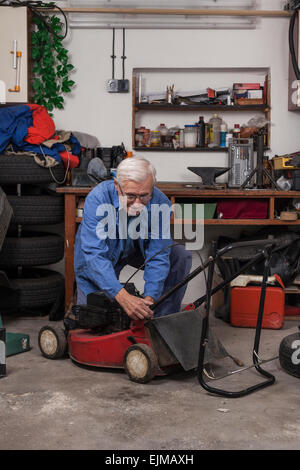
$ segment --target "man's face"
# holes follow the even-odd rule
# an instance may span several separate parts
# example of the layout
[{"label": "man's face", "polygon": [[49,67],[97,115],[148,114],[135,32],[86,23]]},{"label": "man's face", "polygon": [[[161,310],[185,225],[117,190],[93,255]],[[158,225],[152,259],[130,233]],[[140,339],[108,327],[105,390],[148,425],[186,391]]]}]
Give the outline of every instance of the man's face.
[{"label": "man's face", "polygon": [[142,211],[144,207],[149,201],[152,195],[153,189],[153,178],[150,174],[145,180],[141,182],[137,182],[130,180],[126,180],[119,184],[115,179],[114,182],[115,188],[118,193],[119,197],[122,201],[122,203],[125,198],[125,203],[123,203],[124,208],[127,210],[128,214],[134,216],[138,215]]}]

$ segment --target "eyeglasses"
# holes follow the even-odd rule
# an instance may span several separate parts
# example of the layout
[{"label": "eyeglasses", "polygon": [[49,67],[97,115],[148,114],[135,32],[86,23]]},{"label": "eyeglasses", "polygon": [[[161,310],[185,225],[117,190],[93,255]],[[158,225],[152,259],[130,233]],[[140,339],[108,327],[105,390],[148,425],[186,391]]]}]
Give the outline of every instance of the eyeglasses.
[{"label": "eyeglasses", "polygon": [[150,193],[139,195],[134,194],[130,193],[124,193],[119,183],[118,184],[119,188],[122,195],[122,196],[126,197],[128,202],[131,203],[135,202],[137,200],[135,199],[139,199],[142,203],[147,203],[150,199],[152,195],[152,193]]}]

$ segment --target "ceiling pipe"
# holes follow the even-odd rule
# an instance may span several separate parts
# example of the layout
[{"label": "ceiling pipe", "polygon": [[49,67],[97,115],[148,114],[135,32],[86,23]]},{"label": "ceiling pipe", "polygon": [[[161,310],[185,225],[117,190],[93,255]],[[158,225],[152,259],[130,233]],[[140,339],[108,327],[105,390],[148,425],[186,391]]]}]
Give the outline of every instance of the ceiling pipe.
[{"label": "ceiling pipe", "polygon": [[[180,8],[172,9],[162,9],[158,8],[154,9],[148,8],[85,8],[69,7],[67,8],[62,8],[63,12],[67,13],[94,14],[92,13],[103,14],[128,14],[132,15],[136,14],[141,15],[178,15],[201,16],[214,16],[223,17],[227,16],[234,17],[253,17],[276,18],[290,18],[293,13],[292,11],[278,10],[234,10],[194,9],[178,9]],[[48,12],[52,11],[56,11],[56,9],[44,8],[44,7],[39,10]]]}]

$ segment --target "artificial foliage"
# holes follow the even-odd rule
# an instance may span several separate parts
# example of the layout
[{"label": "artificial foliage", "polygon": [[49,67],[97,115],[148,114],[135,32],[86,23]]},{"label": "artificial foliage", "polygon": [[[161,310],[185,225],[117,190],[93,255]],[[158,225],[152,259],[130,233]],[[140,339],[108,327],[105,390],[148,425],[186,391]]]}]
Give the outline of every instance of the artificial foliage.
[{"label": "artificial foliage", "polygon": [[64,109],[64,95],[70,92],[75,83],[74,81],[70,79],[70,74],[75,67],[69,61],[68,51],[63,45],[63,37],[62,33],[63,25],[60,19],[54,15],[44,15],[42,19],[35,16],[33,20],[36,26],[36,30],[32,34],[33,83],[34,97],[33,99],[35,103],[43,106],[51,113],[55,108],[60,109]]}]

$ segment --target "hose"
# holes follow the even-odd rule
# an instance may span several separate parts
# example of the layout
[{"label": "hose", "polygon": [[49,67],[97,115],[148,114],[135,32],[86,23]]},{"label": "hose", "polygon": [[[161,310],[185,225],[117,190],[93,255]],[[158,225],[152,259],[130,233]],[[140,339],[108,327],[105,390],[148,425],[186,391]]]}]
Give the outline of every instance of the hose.
[{"label": "hose", "polygon": [[296,56],[294,42],[294,29],[296,20],[300,7],[298,7],[298,9],[294,11],[290,21],[289,32],[289,44],[290,54],[292,62],[293,67],[296,77],[297,80],[300,81],[300,72],[298,62]]}]

